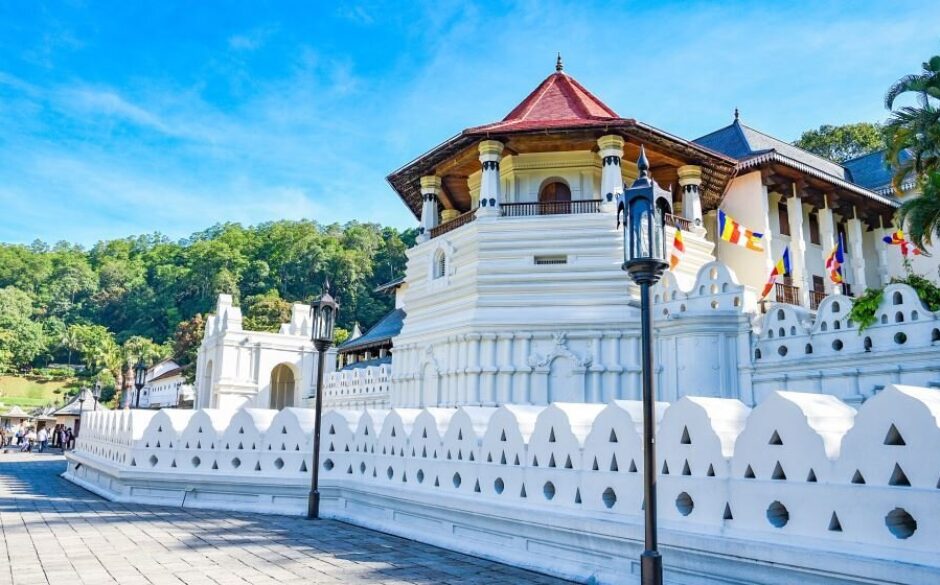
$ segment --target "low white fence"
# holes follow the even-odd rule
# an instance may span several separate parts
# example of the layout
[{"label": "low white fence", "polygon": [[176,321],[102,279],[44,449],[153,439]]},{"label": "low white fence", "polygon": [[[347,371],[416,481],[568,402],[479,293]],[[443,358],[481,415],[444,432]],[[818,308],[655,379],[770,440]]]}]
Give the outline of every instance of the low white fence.
[{"label": "low white fence", "polygon": [[[686,397],[670,406],[660,403],[658,437],[659,505],[667,570],[679,581],[735,583],[940,582],[940,390],[892,385],[856,409],[828,395],[776,392],[752,410],[737,400]],[[631,558],[641,549],[643,504],[640,402],[618,401],[605,405],[596,404],[335,411],[324,413],[321,456],[325,515],[568,577],[612,581],[636,568]],[[313,411],[291,408],[283,411],[86,411],[76,451],[70,457],[68,478],[117,500],[303,514],[310,477]]]}]

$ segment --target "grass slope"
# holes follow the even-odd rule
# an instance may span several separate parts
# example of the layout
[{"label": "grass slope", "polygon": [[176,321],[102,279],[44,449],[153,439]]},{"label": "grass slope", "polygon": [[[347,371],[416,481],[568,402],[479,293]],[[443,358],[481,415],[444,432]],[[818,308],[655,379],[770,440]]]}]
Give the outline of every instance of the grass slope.
[{"label": "grass slope", "polygon": [[63,403],[67,392],[67,388],[70,384],[70,380],[63,380],[45,381],[13,376],[0,376],[0,405],[0,412],[4,412],[16,404],[25,410],[51,404]]}]

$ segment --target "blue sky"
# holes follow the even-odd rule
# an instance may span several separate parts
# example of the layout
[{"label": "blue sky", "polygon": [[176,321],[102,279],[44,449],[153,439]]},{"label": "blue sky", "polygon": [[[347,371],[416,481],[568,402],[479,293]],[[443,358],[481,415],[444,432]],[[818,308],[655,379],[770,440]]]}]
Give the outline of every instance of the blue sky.
[{"label": "blue sky", "polygon": [[415,222],[384,179],[387,174],[465,127],[499,120],[553,69],[556,50],[562,52],[568,72],[618,112],[690,139],[727,124],[736,106],[747,124],[789,141],[820,124],[881,120],[885,115],[881,102],[886,86],[940,50],[940,2],[791,2],[787,3],[539,2],[462,4],[447,2],[141,2],[0,0],[0,241],[67,240],[89,245],[98,240],[159,231],[176,239],[224,220],[251,224],[279,218],[311,218],[326,223],[356,219],[406,227]]}]

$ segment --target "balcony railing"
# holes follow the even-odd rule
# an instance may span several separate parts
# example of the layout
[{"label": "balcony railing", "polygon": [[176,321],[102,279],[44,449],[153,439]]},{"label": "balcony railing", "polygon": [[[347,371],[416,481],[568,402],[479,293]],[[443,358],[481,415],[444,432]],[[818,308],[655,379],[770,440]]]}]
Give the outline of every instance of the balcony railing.
[{"label": "balcony railing", "polygon": [[600,213],[601,200],[590,199],[583,200],[544,202],[501,203],[500,207],[502,216],[507,217],[540,216],[545,215],[585,214]]},{"label": "balcony railing", "polygon": [[693,226],[693,221],[690,219],[675,215],[670,214],[666,214],[665,219],[665,225],[685,231],[691,231]]},{"label": "balcony railing", "polygon": [[475,210],[471,210],[458,216],[450,221],[435,227],[430,230],[430,238],[434,238],[458,228],[471,222],[475,219]]},{"label": "balcony railing", "polygon": [[776,302],[794,305],[800,305],[799,291],[799,287],[794,286],[781,283],[775,283],[775,296]]},{"label": "balcony railing", "polygon": [[823,291],[812,290],[810,293],[810,308],[813,310],[817,310],[820,304],[827,294]]}]

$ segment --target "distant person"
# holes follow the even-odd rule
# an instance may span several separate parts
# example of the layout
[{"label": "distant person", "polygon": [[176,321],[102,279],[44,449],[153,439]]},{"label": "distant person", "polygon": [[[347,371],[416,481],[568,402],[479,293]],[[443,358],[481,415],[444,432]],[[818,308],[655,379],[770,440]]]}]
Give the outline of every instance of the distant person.
[{"label": "distant person", "polygon": [[74,449],[74,445],[75,437],[71,427],[68,427],[65,432],[65,444],[67,449]]},{"label": "distant person", "polygon": [[43,427],[38,431],[37,436],[38,447],[39,453],[43,453],[47,447],[49,435],[45,427]]},{"label": "distant person", "polygon": [[5,446],[6,442],[6,432],[4,428],[0,427],[0,449],[1,449]]},{"label": "distant person", "polygon": [[22,428],[17,428],[17,430],[15,436],[16,441],[15,444],[17,446],[21,446],[24,434],[24,432]]},{"label": "distant person", "polygon": [[24,434],[22,441],[21,452],[31,452],[33,445],[36,442],[37,438],[36,432],[29,428]]}]

